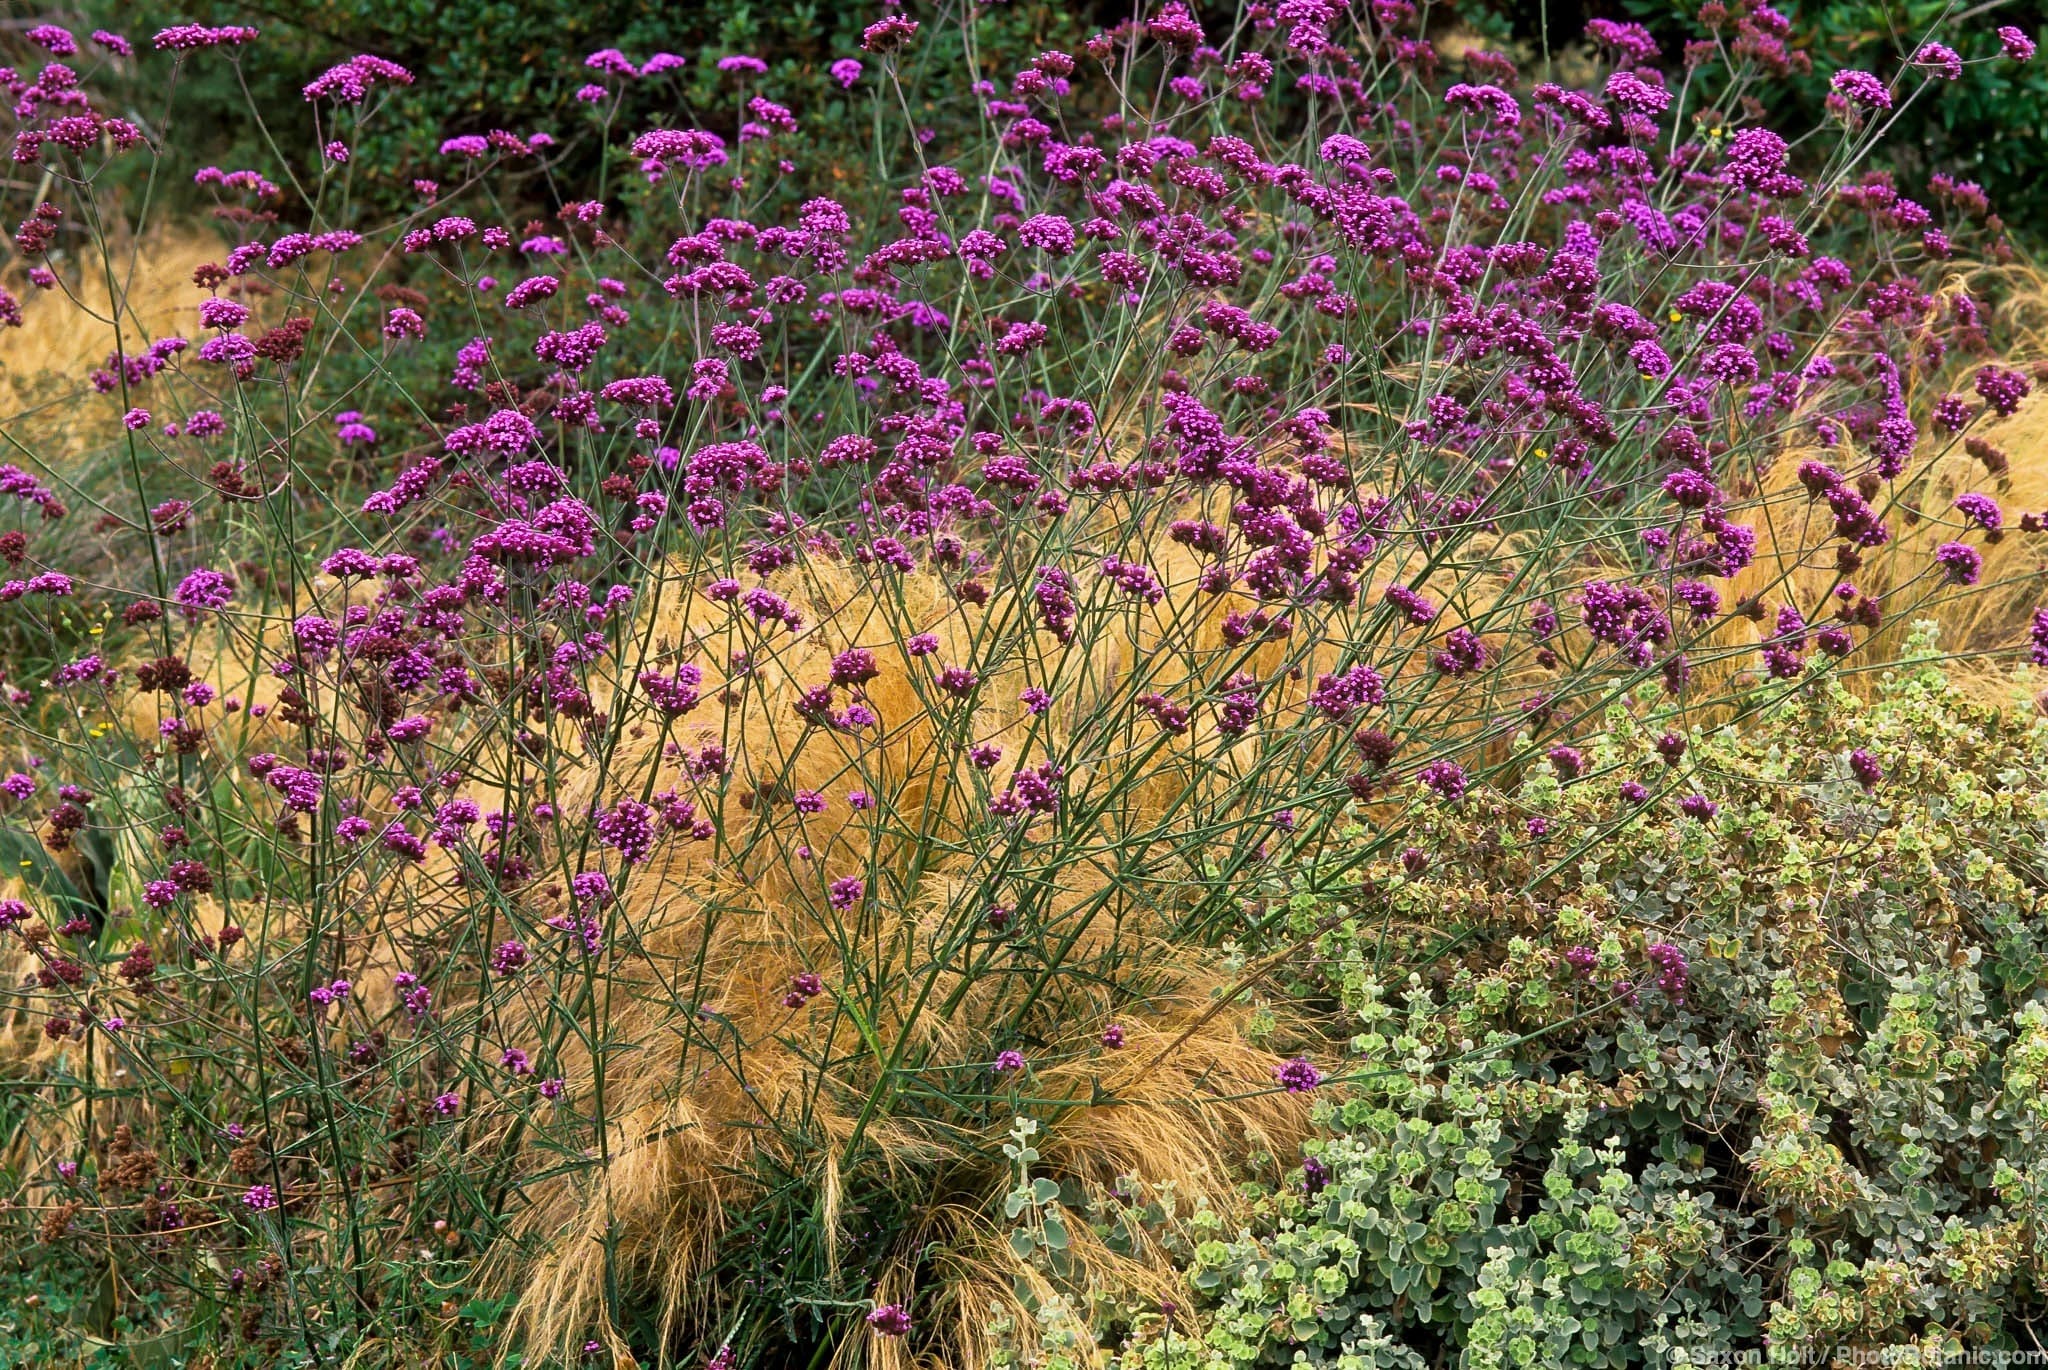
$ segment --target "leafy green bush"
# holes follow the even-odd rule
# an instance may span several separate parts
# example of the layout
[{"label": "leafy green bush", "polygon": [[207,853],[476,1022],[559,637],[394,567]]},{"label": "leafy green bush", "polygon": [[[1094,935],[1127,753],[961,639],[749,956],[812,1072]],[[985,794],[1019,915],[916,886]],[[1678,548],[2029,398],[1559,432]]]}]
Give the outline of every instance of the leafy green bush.
[{"label": "leafy green bush", "polygon": [[[1947,38],[1968,62],[1960,80],[1936,89],[1903,111],[1883,163],[1919,186],[1936,170],[1982,183],[1996,211],[2036,243],[2048,225],[2048,185],[2039,173],[2048,163],[2048,70],[1993,60],[2000,50],[1993,27],[2015,25],[2038,40],[2048,33],[2048,6],[2030,0],[1973,8],[1973,29]],[[1886,77],[1907,63],[1921,43],[1952,22],[1957,6],[1938,0],[1813,0],[1783,7],[1794,21],[1795,49],[1811,57],[1811,69],[1795,69],[1777,81],[1760,84],[1755,94],[1775,115],[1797,123],[1819,117],[1829,92],[1828,80],[1836,70],[1861,66]],[[1691,37],[1691,6],[1672,5],[1666,0],[1625,0],[1626,17],[1649,24],[1674,52]]]},{"label": "leafy green bush", "polygon": [[[412,177],[444,175],[448,162],[436,153],[445,138],[503,128],[524,135],[545,131],[563,144],[549,169],[548,203],[602,194],[602,126],[670,121],[713,129],[730,139],[745,118],[744,98],[765,90],[805,113],[799,154],[839,178],[861,171],[871,134],[868,101],[846,102],[827,68],[858,48],[863,27],[875,17],[863,8],[808,0],[775,6],[728,0],[672,6],[625,0],[311,0],[286,12],[251,16],[246,6],[88,0],[89,23],[142,35],[183,20],[260,25],[268,58],[262,62],[195,66],[175,92],[181,136],[191,154],[229,166],[263,166],[316,147],[314,116],[300,89],[308,75],[361,51],[397,61],[419,78],[392,95],[371,128],[352,141],[353,163],[367,192],[396,204]],[[977,25],[976,66],[993,77],[1028,59],[1043,45],[1070,45],[1086,33],[1087,9],[1037,0],[991,8]],[[979,117],[955,50],[908,62],[900,73],[920,124],[972,127]],[[663,51],[686,59],[680,67],[622,89],[617,106],[579,103],[576,90],[602,75],[581,65],[586,53],[618,49],[639,63]],[[168,97],[136,63],[120,63],[137,108],[155,115]],[[759,56],[769,68],[746,85],[717,70],[718,59],[733,53]]]},{"label": "leafy green bush", "polygon": [[[1822,118],[1833,72],[1846,68],[1872,69],[1885,78],[1906,65],[1917,47],[1938,29],[1954,29],[1957,9],[1966,9],[1970,28],[1946,36],[1966,60],[1962,77],[1904,109],[1879,164],[1898,173],[1911,185],[1924,187],[1929,174],[1937,171],[1978,181],[2019,238],[2038,245],[2048,224],[2048,189],[2038,173],[2048,162],[2048,72],[1990,60],[2000,51],[1994,28],[2014,25],[2038,41],[2048,34],[2048,7],[2036,0],[2002,0],[1998,4],[1962,7],[1935,0],[1785,0],[1774,7],[1791,21],[1790,50],[1797,64],[1762,76],[1747,93],[1774,119],[1800,127]],[[1540,62],[1546,47],[1565,66],[1591,15],[1646,25],[1675,64],[1687,43],[1702,39],[1699,20],[1712,7],[1688,0],[1461,0],[1452,8],[1473,31]],[[1741,12],[1740,0],[1723,0],[1722,10]],[[1725,27],[1720,41],[1732,46],[1737,36]]]},{"label": "leafy green bush", "polygon": [[[1766,1343],[1782,1352],[1886,1348],[1927,1357],[2016,1344],[2019,1309],[2040,1306],[2048,1177],[2042,844],[2048,830],[2048,720],[1973,703],[1935,664],[1931,626],[1922,624],[1909,660],[1865,703],[1830,681],[1770,706],[1748,725],[1673,740],[1649,736],[1619,707],[1575,780],[1532,754],[1518,787],[1473,798],[1408,860],[1384,863],[1349,897],[1296,895],[1289,917],[1313,955],[1296,993],[1334,992],[1357,1021],[1342,1097],[1292,1188],[1269,1196],[1256,1231],[1214,1232],[1192,1259],[1193,1282],[1213,1295],[1200,1335],[1162,1336],[1126,1355],[1134,1365],[1521,1366],[1698,1363]],[[1704,820],[1656,807],[1614,829],[1615,782],[1624,776],[1707,797],[1717,808]],[[1868,758],[1883,772],[1869,789],[1855,775]]]}]

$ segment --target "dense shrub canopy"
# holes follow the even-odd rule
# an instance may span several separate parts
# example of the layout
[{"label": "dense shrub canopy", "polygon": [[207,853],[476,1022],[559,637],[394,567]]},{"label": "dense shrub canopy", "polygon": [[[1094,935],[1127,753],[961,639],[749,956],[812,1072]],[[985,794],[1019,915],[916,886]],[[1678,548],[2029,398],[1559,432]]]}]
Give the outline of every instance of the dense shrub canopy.
[{"label": "dense shrub canopy", "polygon": [[[1331,925],[1332,900],[1296,899],[1289,923],[1316,940],[1315,975],[1296,991],[1338,993],[1360,1028],[1345,1068],[1351,1087],[1293,1188],[1273,1194],[1256,1236],[1219,1230],[1194,1253],[1195,1283],[1222,1298],[1206,1346],[1226,1364],[1291,1363],[1294,1347],[1337,1364],[1420,1364],[1442,1342],[1477,1364],[1588,1364],[1715,1360],[1754,1346],[1890,1346],[1935,1360],[2011,1334],[2017,1310],[2034,1307],[2040,1255],[2032,1236],[2043,1148],[2039,1070],[2043,1042],[2039,760],[2048,727],[1967,702],[1935,665],[1931,623],[1868,703],[1836,687],[1775,706],[1743,728],[1654,737],[1625,718],[1581,761],[1535,759],[1518,787],[1431,826],[1426,866],[1379,868],[1353,916]],[[1576,767],[1670,766],[1698,776],[1717,811],[1707,822],[1648,810],[1605,841],[1567,859],[1516,831],[1535,813],[1565,833],[1601,825]]]}]

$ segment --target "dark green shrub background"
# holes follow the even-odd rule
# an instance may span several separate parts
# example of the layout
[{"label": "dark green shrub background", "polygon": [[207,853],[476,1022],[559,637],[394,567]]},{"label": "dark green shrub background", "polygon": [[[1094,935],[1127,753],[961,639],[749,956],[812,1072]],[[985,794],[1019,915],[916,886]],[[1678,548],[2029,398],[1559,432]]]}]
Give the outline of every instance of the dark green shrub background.
[{"label": "dark green shrub background", "polygon": [[[2048,228],[2048,51],[2026,67],[2001,59],[1967,66],[1963,78],[1917,101],[1895,128],[1886,148],[1895,169],[1914,185],[1936,170],[1980,182],[1991,195],[1993,206],[2022,236],[2038,244]],[[1993,5],[1948,3],[1944,0],[1813,0],[1778,5],[1794,22],[1794,46],[1811,54],[1813,74],[1790,78],[1762,96],[1780,127],[1798,127],[1820,120],[1831,72],[1849,65],[1890,77],[1942,17],[1972,11],[1966,43],[1947,38],[1969,60],[1998,55],[1997,27],[2017,26],[2048,47],[2048,6],[2033,0],[2015,0]],[[1659,0],[1550,0],[1550,33],[1577,34],[1588,17],[1601,16],[1645,23],[1674,58],[1699,33],[1696,4]],[[1518,36],[1535,42],[1541,27],[1542,0],[1502,0],[1491,7],[1509,21]]]},{"label": "dark green shrub background", "polygon": [[[87,0],[87,23],[124,30],[141,43],[161,25],[182,20],[253,23],[264,31],[263,60],[246,62],[243,77],[276,145],[297,155],[311,148],[312,119],[298,87],[325,66],[357,51],[375,52],[411,67],[422,79],[393,102],[354,149],[364,171],[434,176],[449,172],[436,150],[444,137],[503,126],[521,134],[544,129],[571,145],[556,170],[565,198],[595,188],[594,117],[572,94],[587,76],[580,59],[598,47],[618,47],[637,61],[665,50],[691,59],[691,69],[636,87],[621,115],[628,125],[690,121],[731,134],[737,123],[738,84],[715,71],[716,58],[735,52],[762,56],[772,69],[754,88],[792,105],[802,122],[809,156],[859,164],[866,135],[864,101],[844,99],[826,68],[857,50],[860,28],[881,12],[877,6],[810,0],[708,0],[683,5],[646,0],[317,0],[290,8],[245,4],[185,5]],[[1969,66],[1962,80],[1914,103],[1889,141],[1895,168],[1913,185],[1940,169],[1982,182],[2002,216],[2024,237],[2038,242],[2048,219],[2048,55],[2025,68],[2000,59]],[[1830,72],[1848,64],[1890,75],[1940,15],[1959,8],[1942,0],[1821,0],[1783,6],[1795,23],[1795,45],[1812,54],[1814,70],[1762,92],[1775,117],[1794,127],[1819,120]],[[1694,4],[1659,0],[1452,0],[1461,21],[1533,52],[1574,43],[1590,16],[1646,23],[1674,58],[1697,30]],[[179,96],[178,132],[228,164],[264,167],[276,159],[249,118],[232,67],[198,63]],[[1019,0],[985,9],[997,33],[981,54],[984,75],[1000,80],[1043,45],[1068,44],[1133,12],[1116,0],[1069,4]],[[951,52],[925,54],[917,115],[933,123],[974,116]],[[2048,37],[2048,4],[2013,0],[1976,15],[1965,58],[1994,56],[1996,26],[2014,23],[2040,40]],[[1212,35],[1227,31],[1229,7],[1210,4]],[[145,86],[135,93],[145,112],[162,92]]]},{"label": "dark green shrub background", "polygon": [[[251,166],[275,175],[276,147],[300,161],[315,152],[313,115],[300,90],[318,71],[357,52],[372,52],[406,65],[419,78],[380,111],[367,135],[351,140],[359,183],[396,195],[415,175],[446,179],[454,168],[436,150],[447,136],[503,128],[522,135],[545,130],[566,145],[554,171],[563,200],[596,193],[598,116],[573,93],[601,76],[581,65],[590,51],[616,47],[637,63],[662,50],[687,58],[690,67],[631,85],[618,119],[624,128],[700,125],[733,137],[745,95],[766,93],[794,108],[803,127],[797,155],[859,166],[869,139],[866,89],[849,98],[827,71],[833,60],[857,55],[861,29],[880,9],[825,0],[714,0],[680,4],[641,0],[313,0],[302,6],[132,4],[119,0],[87,0],[86,25],[124,31],[140,48],[159,27],[181,21],[253,24],[262,31],[261,46],[236,69],[227,62],[189,64],[175,107],[176,137],[224,166]],[[1045,43],[1076,43],[1101,22],[1083,6],[1019,0],[991,11],[996,40],[983,55],[984,73],[1000,79]],[[958,77],[959,52],[918,52],[905,65],[921,123],[975,118],[969,84]],[[746,83],[716,70],[717,59],[737,52],[760,56],[771,69]],[[139,111],[160,118],[164,91],[146,82],[132,92]],[[262,115],[260,128],[247,116],[250,103]],[[153,82],[161,79],[161,65],[147,64]]]}]

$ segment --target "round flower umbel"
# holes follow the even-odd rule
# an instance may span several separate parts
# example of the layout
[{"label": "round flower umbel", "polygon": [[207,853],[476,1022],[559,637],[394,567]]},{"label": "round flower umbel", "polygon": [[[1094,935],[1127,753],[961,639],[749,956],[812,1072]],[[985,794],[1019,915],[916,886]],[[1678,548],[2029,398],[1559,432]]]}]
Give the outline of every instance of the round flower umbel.
[{"label": "round flower umbel", "polygon": [[1462,766],[1448,760],[1440,760],[1424,766],[1418,774],[1418,778],[1424,786],[1435,792],[1444,802],[1454,804],[1462,800],[1469,786],[1469,780]]},{"label": "round flower umbel", "polygon": [[1994,365],[1985,367],[1978,372],[1973,383],[1977,392],[2000,417],[2010,417],[2017,412],[2021,403],[2032,391],[2032,380],[2022,372]]},{"label": "round flower umbel", "polygon": [[1976,585],[1981,576],[1983,561],[1982,553],[1968,544],[1956,540],[1940,544],[1935,551],[1935,559],[1949,584],[1960,586]]},{"label": "round flower umbel", "polygon": [[894,1339],[906,1337],[914,1327],[911,1318],[904,1306],[892,1303],[877,1306],[866,1317],[867,1324],[878,1336]]},{"label": "round flower umbel", "polygon": [[234,580],[223,572],[202,567],[191,572],[180,581],[174,592],[174,598],[188,619],[196,619],[209,612],[225,608],[234,596],[236,588]]},{"label": "round flower umbel", "polygon": [[1303,1057],[1296,1057],[1274,1068],[1274,1078],[1287,1093],[1309,1093],[1317,1089],[1322,1082],[1322,1074],[1313,1063]]},{"label": "round flower umbel", "polygon": [[1937,42],[1930,42],[1923,45],[1915,54],[1914,65],[1931,71],[1944,80],[1953,81],[1959,79],[1962,74],[1962,59],[1954,49]]}]

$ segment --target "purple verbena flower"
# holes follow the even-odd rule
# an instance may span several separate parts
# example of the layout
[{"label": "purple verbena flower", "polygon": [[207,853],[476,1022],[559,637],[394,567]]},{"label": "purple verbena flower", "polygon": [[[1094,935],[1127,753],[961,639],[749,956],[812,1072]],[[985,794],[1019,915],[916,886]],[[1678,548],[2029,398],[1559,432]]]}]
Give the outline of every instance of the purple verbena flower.
[{"label": "purple verbena flower", "polygon": [[1309,1093],[1318,1088],[1323,1078],[1316,1066],[1305,1057],[1296,1057],[1273,1068],[1275,1080],[1289,1093]]},{"label": "purple verbena flower", "polygon": [[907,1336],[912,1329],[913,1323],[907,1310],[900,1305],[892,1303],[878,1306],[866,1316],[866,1322],[877,1335],[889,1338],[901,1338]]},{"label": "purple verbena flower", "polygon": [[1934,70],[1942,79],[1953,81],[1960,78],[1962,71],[1962,59],[1954,49],[1937,42],[1928,42],[1920,48],[1914,58],[1914,65]]},{"label": "purple verbena flower", "polygon": [[1975,585],[1981,577],[1983,562],[1982,553],[1968,544],[1958,541],[1941,543],[1935,550],[1934,557],[1949,584],[1963,586]]},{"label": "purple verbena flower", "polygon": [[1832,89],[1852,105],[1871,110],[1890,110],[1893,104],[1891,93],[1885,83],[1870,72],[1854,69],[1844,69],[1836,72],[1831,81]]}]

